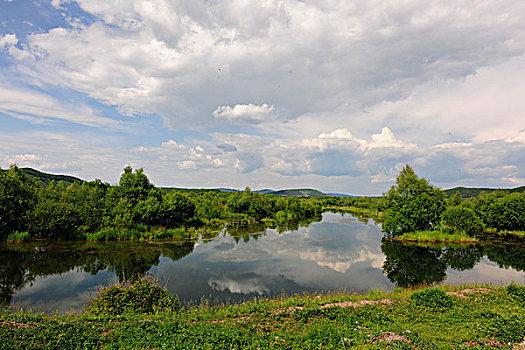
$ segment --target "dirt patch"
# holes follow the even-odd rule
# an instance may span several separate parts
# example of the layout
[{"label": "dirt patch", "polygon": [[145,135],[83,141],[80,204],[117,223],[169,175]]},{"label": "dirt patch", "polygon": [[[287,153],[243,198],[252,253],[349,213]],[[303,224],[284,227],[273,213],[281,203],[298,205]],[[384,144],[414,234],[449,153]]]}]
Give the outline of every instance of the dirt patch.
[{"label": "dirt patch", "polygon": [[525,350],[525,337],[522,342],[518,344],[514,344],[512,348],[514,350]]},{"label": "dirt patch", "polygon": [[11,321],[5,321],[1,323],[0,324],[1,326],[5,326],[12,329],[25,329],[34,328],[34,326],[22,323],[19,323]]},{"label": "dirt patch", "polygon": [[325,308],[334,307],[358,307],[367,305],[371,305],[384,304],[388,305],[392,304],[392,300],[388,299],[382,299],[380,300],[367,300],[349,301],[334,303],[325,304],[321,306],[321,309]]},{"label": "dirt patch", "polygon": [[472,295],[483,294],[491,293],[492,292],[490,289],[484,288],[467,288],[469,289],[464,289],[457,292],[446,292],[447,295],[453,296],[464,299],[468,298]]},{"label": "dirt patch", "polygon": [[487,346],[493,348],[501,348],[505,346],[506,345],[498,341],[492,340],[488,340],[482,343],[476,342],[468,342],[464,343],[464,344],[467,348],[485,346],[486,347]]},{"label": "dirt patch", "polygon": [[[380,304],[389,305],[393,303],[393,301],[389,299],[383,299],[379,300],[369,300],[347,301],[335,303],[329,303],[319,306],[320,309],[328,308],[333,307],[360,307],[368,305],[376,305]],[[306,309],[301,306],[291,306],[286,309],[281,309],[277,310],[272,314],[276,315],[281,314],[286,312],[291,314],[296,311]]]},{"label": "dirt patch", "polygon": [[395,333],[391,332],[384,332],[378,336],[373,338],[371,341],[372,343],[381,342],[385,342],[390,343],[394,341],[401,341],[409,344],[413,343],[404,335],[399,335]]}]

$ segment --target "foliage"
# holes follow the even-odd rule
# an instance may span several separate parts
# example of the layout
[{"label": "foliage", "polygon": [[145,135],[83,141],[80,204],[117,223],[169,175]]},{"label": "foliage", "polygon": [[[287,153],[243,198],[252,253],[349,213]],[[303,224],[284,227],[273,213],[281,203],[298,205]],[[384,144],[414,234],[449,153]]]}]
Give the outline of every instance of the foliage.
[{"label": "foliage", "polygon": [[458,205],[447,208],[443,214],[442,221],[443,225],[450,228],[455,231],[464,232],[468,234],[473,234],[478,233],[483,231],[483,224],[481,220],[477,215],[474,210],[460,205]]},{"label": "foliage", "polygon": [[521,315],[502,316],[498,314],[494,314],[489,322],[487,331],[488,335],[502,342],[508,343],[513,342],[519,342],[523,340],[525,336],[525,318]]},{"label": "foliage", "polygon": [[518,286],[514,284],[512,284],[508,286],[507,285],[506,290],[507,294],[509,295],[517,301],[525,304],[525,287],[523,286]]},{"label": "foliage", "polygon": [[446,294],[443,290],[435,288],[430,289],[426,289],[422,291],[413,293],[411,298],[415,303],[416,305],[425,307],[436,308],[450,308],[453,304],[451,297]]},{"label": "foliage", "polygon": [[177,311],[180,307],[180,301],[161,287],[150,277],[143,277],[131,283],[124,283],[118,284],[104,288],[91,302],[90,312],[97,315],[120,315],[124,313],[149,313],[171,311]]},{"label": "foliage", "polygon": [[21,242],[26,241],[30,239],[30,235],[29,232],[25,231],[21,232],[17,231],[13,231],[15,232],[10,233],[7,238],[7,241],[17,242]]},{"label": "foliage", "polygon": [[16,165],[12,165],[9,170],[0,172],[0,240],[6,239],[9,234],[14,231],[26,231],[28,224],[28,217],[35,203],[36,197],[36,184],[31,181]]},{"label": "foliage", "polygon": [[429,183],[426,179],[418,177],[410,166],[406,165],[401,171],[396,180],[396,185],[392,185],[385,198],[387,207],[384,217],[383,226],[383,230],[389,235],[394,237],[406,232],[420,231],[425,230],[432,230],[440,221],[441,215],[445,208],[445,196],[443,191]]}]

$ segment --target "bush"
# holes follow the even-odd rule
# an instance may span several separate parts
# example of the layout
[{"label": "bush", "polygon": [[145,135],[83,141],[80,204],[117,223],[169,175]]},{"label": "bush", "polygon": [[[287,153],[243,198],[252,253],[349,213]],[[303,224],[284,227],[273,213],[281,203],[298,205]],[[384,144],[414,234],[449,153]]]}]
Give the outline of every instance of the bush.
[{"label": "bush", "polygon": [[453,303],[451,297],[446,294],[442,290],[438,289],[427,289],[420,292],[416,292],[412,294],[411,298],[415,303],[416,305],[421,306],[433,308],[447,308],[451,307]]},{"label": "bush", "polygon": [[472,209],[460,206],[455,206],[447,209],[443,214],[442,220],[442,224],[457,231],[461,231],[466,233],[471,234],[483,231],[483,224],[481,220]]},{"label": "bush", "polygon": [[91,302],[91,306],[90,310],[93,314],[102,315],[119,315],[125,313],[152,313],[162,311],[177,311],[180,307],[180,302],[178,298],[170,294],[163,288],[156,283],[151,276],[138,279],[131,283],[123,283],[107,287],[100,291],[98,295]]}]

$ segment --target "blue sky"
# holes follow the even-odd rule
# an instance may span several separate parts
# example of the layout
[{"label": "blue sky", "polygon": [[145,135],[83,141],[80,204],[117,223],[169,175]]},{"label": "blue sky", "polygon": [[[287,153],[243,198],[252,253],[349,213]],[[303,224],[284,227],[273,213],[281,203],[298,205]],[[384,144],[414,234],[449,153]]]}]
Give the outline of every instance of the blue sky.
[{"label": "blue sky", "polygon": [[311,187],[325,191],[358,194],[379,194],[386,190],[404,164],[411,164],[418,173],[441,187],[466,186],[514,187],[525,184],[525,2],[519,1],[377,1],[194,0],[190,1],[160,0],[60,0],[46,1],[0,0],[0,167],[5,168],[14,163],[47,171],[116,183],[124,166],[142,167],[156,185],[190,187],[274,188]]}]

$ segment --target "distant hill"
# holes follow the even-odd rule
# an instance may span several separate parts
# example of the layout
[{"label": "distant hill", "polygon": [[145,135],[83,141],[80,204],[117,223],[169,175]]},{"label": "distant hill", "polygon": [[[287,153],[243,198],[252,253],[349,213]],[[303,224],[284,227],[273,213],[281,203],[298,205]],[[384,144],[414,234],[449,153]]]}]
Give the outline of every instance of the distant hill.
[{"label": "distant hill", "polygon": [[311,189],[286,189],[284,190],[279,190],[271,192],[270,194],[278,195],[283,196],[290,196],[309,197],[323,197],[327,195],[317,190]]},{"label": "distant hill", "polygon": [[[470,198],[478,196],[482,192],[490,193],[499,190],[495,188],[478,188],[458,187],[453,188],[445,190],[448,197],[452,196],[454,193],[459,192],[462,198]],[[525,186],[521,186],[515,188],[509,189],[498,189],[501,190],[512,193],[517,192],[525,192]]]},{"label": "distant hill", "polygon": [[[254,190],[251,192],[258,192],[262,194],[270,194],[282,196],[287,196],[310,197],[323,197],[328,195],[315,189],[290,189],[278,190],[264,189],[262,190]],[[175,188],[169,187],[162,187],[160,188],[166,191],[171,191],[175,190],[180,191],[212,192],[217,192],[217,191],[229,193],[239,192],[243,192],[243,190],[240,190],[228,188],[200,189]]]},{"label": "distant hill", "polygon": [[339,193],[326,193],[327,196],[342,197],[360,197],[358,196],[345,194]]},{"label": "distant hill", "polygon": [[[47,173],[42,172],[31,168],[20,168],[25,174],[32,178],[38,179],[45,185],[47,185],[53,181],[57,183],[62,182],[68,185],[77,182],[81,183],[85,181],[82,179],[67,175],[58,175]],[[2,170],[5,171],[7,170]]]}]

